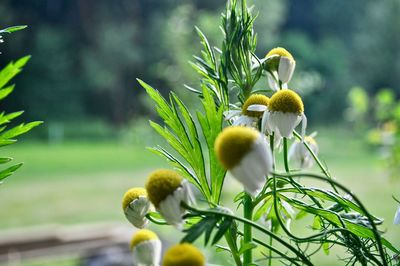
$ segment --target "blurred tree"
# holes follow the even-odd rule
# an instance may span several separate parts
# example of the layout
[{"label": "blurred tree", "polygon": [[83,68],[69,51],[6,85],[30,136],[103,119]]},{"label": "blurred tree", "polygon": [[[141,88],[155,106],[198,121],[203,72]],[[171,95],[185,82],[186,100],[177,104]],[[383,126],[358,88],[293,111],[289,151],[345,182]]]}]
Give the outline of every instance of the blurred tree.
[{"label": "blurred tree", "polygon": [[[141,100],[142,91],[134,78],[139,77],[164,90],[183,90],[183,84],[192,85],[199,78],[187,62],[198,49],[199,40],[192,25],[197,25],[209,36],[211,44],[218,47],[221,43],[219,32],[219,15],[224,7],[224,1],[204,0],[162,0],[88,0],[84,1],[74,0],[1,0],[0,5],[0,15],[4,27],[18,23],[30,24],[30,29],[2,45],[4,55],[0,56],[1,66],[21,54],[30,53],[33,57],[25,75],[18,81],[20,88],[12,100],[3,103],[8,108],[26,109],[28,116],[49,121],[60,121],[64,122],[80,120],[101,119],[115,125],[124,125],[129,120],[146,112],[146,102]],[[376,1],[370,0],[336,1],[316,0],[248,0],[260,15],[256,21],[256,29],[259,33],[257,54],[261,57],[270,49],[276,46],[286,46],[294,55],[300,67],[291,84],[305,95],[306,111],[312,120],[329,121],[337,120],[345,109],[347,89],[355,84],[359,84],[371,91],[384,86],[396,88],[400,78],[397,74],[400,70],[400,15],[399,0]]]}]

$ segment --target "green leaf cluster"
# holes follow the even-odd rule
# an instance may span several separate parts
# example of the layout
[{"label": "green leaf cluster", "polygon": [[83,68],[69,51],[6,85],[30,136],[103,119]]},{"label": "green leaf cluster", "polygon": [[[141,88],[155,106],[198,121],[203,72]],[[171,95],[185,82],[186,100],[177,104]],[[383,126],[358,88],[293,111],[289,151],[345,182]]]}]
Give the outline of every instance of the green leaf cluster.
[{"label": "green leaf cluster", "polygon": [[[23,114],[23,111],[9,113],[3,112],[0,113],[0,147],[8,145],[13,144],[17,141],[16,137],[23,134],[28,132],[33,128],[41,124],[43,122],[38,121],[26,123],[22,123],[15,126],[10,126],[11,121],[17,118]],[[0,70],[0,100],[1,100],[8,96],[15,88],[14,84],[9,85],[10,81],[18,74],[22,71],[22,69],[29,60],[31,56],[25,56],[14,62],[10,62],[7,66]],[[22,162],[14,165],[3,168],[0,172],[0,181],[2,181],[9,176],[15,172],[18,168],[22,166]],[[11,162],[13,159],[9,157],[0,157],[0,164],[5,164]],[[22,27],[14,27],[3,30],[5,32],[11,32],[24,28]]]}]

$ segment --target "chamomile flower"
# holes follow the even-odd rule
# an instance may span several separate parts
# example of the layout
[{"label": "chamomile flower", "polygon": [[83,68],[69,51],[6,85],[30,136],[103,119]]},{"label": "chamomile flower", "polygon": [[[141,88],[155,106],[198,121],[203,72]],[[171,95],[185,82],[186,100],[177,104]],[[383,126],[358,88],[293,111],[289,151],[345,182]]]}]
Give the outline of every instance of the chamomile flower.
[{"label": "chamomile flower", "polygon": [[141,228],[145,227],[148,223],[148,221],[145,216],[151,209],[151,203],[147,197],[147,193],[145,188],[132,188],[127,191],[124,195],[122,203],[122,207],[125,215],[129,222],[133,224],[136,228]]},{"label": "chamomile flower", "polygon": [[130,246],[136,263],[139,265],[148,266],[160,266],[161,248],[161,241],[155,233],[147,229],[143,229],[138,231],[133,235]]},{"label": "chamomile flower", "polygon": [[262,134],[256,130],[251,128],[238,126],[233,126],[224,129],[217,137],[215,143],[215,149],[217,157],[222,165],[224,167],[230,172],[232,176],[238,180],[244,187],[245,191],[252,195],[255,195],[260,192],[266,181],[266,177],[271,172],[273,161],[271,151]]},{"label": "chamomile flower", "polygon": [[[302,142],[298,141],[295,141],[292,145],[289,150],[289,159],[296,164],[298,168],[304,169],[312,167],[314,163],[314,159],[310,152],[309,151]],[[304,137],[304,142],[306,142],[314,153],[314,154],[318,154],[319,149],[317,143],[314,138],[316,134],[314,133],[309,136]]]},{"label": "chamomile flower", "polygon": [[184,210],[181,206],[181,202],[189,203],[193,202],[190,188],[187,180],[183,179],[176,171],[162,169],[151,173],[147,181],[146,186],[147,193],[150,200],[166,221],[170,224],[180,228],[182,225],[182,217]]},{"label": "chamomile flower", "polygon": [[269,98],[267,96],[260,94],[252,94],[244,103],[241,110],[234,110],[226,112],[225,116],[227,120],[231,120],[233,126],[242,126],[257,127],[257,123],[267,109],[268,107]]},{"label": "chamomile flower", "polygon": [[306,115],[305,117],[304,112],[304,106],[301,97],[295,92],[291,90],[280,90],[275,93],[271,98],[268,107],[268,111],[264,113],[262,120],[262,128],[267,129],[282,137],[291,138],[294,130],[296,126],[302,122],[302,136],[304,136],[307,123]]},{"label": "chamomile flower", "polygon": [[173,246],[167,250],[164,256],[162,266],[205,266],[205,258],[201,251],[191,244],[187,243],[182,243]]},{"label": "chamomile flower", "polygon": [[400,206],[399,206],[396,213],[395,212],[394,223],[395,225],[399,225],[400,223]]},{"label": "chamomile flower", "polygon": [[285,48],[278,47],[269,51],[266,57],[266,62],[271,76],[268,76],[270,84],[275,83],[276,85],[276,80],[280,80],[284,84],[288,83],[291,79],[295,69],[296,63],[292,55]]}]

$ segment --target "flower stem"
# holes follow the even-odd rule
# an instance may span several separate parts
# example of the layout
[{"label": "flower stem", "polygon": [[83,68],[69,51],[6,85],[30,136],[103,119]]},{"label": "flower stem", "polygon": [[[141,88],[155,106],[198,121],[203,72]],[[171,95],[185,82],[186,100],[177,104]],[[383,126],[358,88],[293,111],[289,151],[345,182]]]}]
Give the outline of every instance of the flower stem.
[{"label": "flower stem", "polygon": [[[243,200],[244,216],[245,219],[252,220],[253,212],[253,204],[251,196],[246,193]],[[252,240],[252,226],[249,224],[244,224],[244,237],[243,235],[244,245],[245,245],[251,242]],[[245,266],[253,264],[252,263],[252,249],[250,248],[246,250],[245,250],[243,254],[243,263]]]},{"label": "flower stem", "polygon": [[[272,250],[273,249],[269,248],[269,264],[267,265],[271,266],[272,264]],[[273,240],[272,236],[270,236],[269,245],[270,246],[272,247]],[[272,233],[274,229],[274,226],[272,222],[271,223],[271,229]]]},{"label": "flower stem", "polygon": [[234,220],[238,221],[251,226],[268,236],[273,237],[276,241],[284,246],[294,253],[303,264],[311,266],[313,265],[309,259],[296,247],[291,245],[290,243],[285,241],[281,236],[276,235],[272,232],[266,229],[262,226],[256,223],[251,220],[234,215],[214,210],[200,210],[188,205],[184,202],[182,202],[182,207],[193,212],[200,214],[216,214],[233,219]]},{"label": "flower stem", "polygon": [[288,154],[287,139],[285,136],[283,139],[283,150],[284,162],[285,170],[288,174],[290,171],[288,161]]},{"label": "flower stem", "polygon": [[274,136],[275,138],[275,133],[273,132],[270,136],[270,146],[272,157],[272,168],[275,172],[275,156],[274,149],[275,145],[274,140],[275,140]]},{"label": "flower stem", "polygon": [[235,241],[236,241],[233,237],[231,231],[231,229],[229,229],[225,234],[225,239],[231,251],[232,256],[237,266],[242,266],[242,262],[238,253],[237,246]]}]

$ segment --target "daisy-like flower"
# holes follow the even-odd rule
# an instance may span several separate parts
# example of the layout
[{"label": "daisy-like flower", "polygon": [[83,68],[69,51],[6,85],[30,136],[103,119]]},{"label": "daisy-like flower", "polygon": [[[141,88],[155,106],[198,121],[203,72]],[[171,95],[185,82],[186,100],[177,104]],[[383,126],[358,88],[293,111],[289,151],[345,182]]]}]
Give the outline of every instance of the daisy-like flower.
[{"label": "daisy-like flower", "polygon": [[136,232],[133,236],[131,242],[130,247],[132,251],[135,262],[139,265],[146,266],[160,266],[161,248],[161,241],[155,233],[147,229],[143,229]]},{"label": "daisy-like flower", "polygon": [[291,138],[294,130],[296,126],[302,122],[302,136],[304,137],[307,121],[306,117],[304,114],[304,106],[301,97],[295,92],[291,90],[280,90],[275,93],[270,99],[268,107],[268,111],[264,113],[262,120],[262,126],[263,130],[269,130],[273,132],[282,137]]},{"label": "daisy-like flower", "polygon": [[129,222],[133,225],[138,228],[143,228],[148,224],[148,220],[145,216],[151,209],[151,204],[147,197],[147,193],[145,189],[137,187],[136,188],[132,188],[127,191],[124,195],[122,203],[122,207],[125,215]]},{"label": "daisy-like flower", "polygon": [[222,165],[224,167],[230,172],[232,176],[238,180],[244,187],[245,191],[254,196],[258,194],[264,185],[266,180],[266,176],[271,172],[273,161],[271,151],[262,134],[256,130],[251,128],[238,126],[232,126],[224,129],[217,137],[215,143],[215,149],[217,157]]},{"label": "daisy-like flower", "polygon": [[394,223],[395,225],[399,225],[400,223],[400,206],[399,206],[396,213],[395,212]]},{"label": "daisy-like flower", "polygon": [[177,228],[181,228],[182,224],[182,216],[185,210],[181,206],[181,202],[189,203],[193,202],[191,191],[187,180],[183,179],[176,171],[162,169],[151,173],[147,181],[146,186],[147,193],[150,200],[163,217],[168,223],[177,227]]},{"label": "daisy-like flower", "polygon": [[201,251],[191,244],[187,243],[182,243],[173,246],[168,249],[165,254],[163,260],[162,266],[205,266],[205,258]]},{"label": "daisy-like flower", "polygon": [[[302,142],[298,141],[295,141],[292,145],[289,150],[289,159],[296,164],[298,168],[304,169],[312,167],[314,163],[314,161],[313,157],[309,151]],[[306,142],[314,153],[314,154],[318,154],[319,149],[317,143],[314,138],[316,134],[314,133],[309,136],[304,137],[304,142]]]},{"label": "daisy-like flower", "polygon": [[290,52],[283,48],[278,47],[269,51],[266,57],[266,62],[268,66],[269,73],[268,77],[268,81],[272,89],[279,90],[279,84],[275,81],[280,80],[282,84],[286,84],[291,80],[293,73],[295,69],[296,63],[293,57]]},{"label": "daisy-like flower", "polygon": [[263,114],[268,108],[269,97],[261,94],[252,94],[244,103],[241,110],[233,110],[226,112],[225,116],[227,120],[231,120],[233,126],[243,126],[256,127],[259,120],[263,115]]}]

